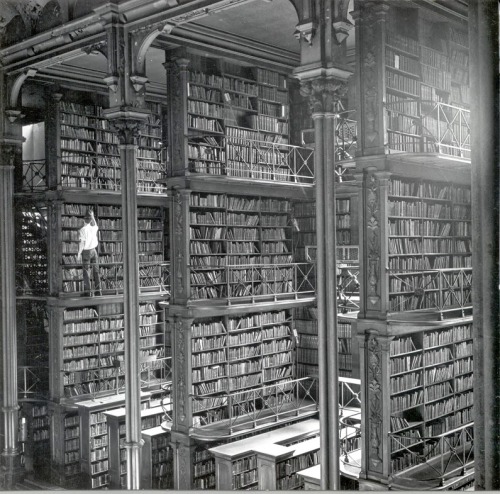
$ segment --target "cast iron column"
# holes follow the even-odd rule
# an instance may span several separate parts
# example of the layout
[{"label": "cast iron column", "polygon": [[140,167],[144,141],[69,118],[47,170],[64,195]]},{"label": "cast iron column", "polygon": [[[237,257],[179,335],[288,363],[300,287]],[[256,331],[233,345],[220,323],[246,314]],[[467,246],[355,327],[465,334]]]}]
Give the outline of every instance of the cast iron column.
[{"label": "cast iron column", "polygon": [[470,68],[471,86],[472,204],[472,236],[473,288],[472,292],[474,312],[473,328],[474,354],[474,425],[475,490],[500,490],[499,470],[500,466],[500,379],[499,270],[499,155],[498,146],[499,124],[499,103],[498,61],[499,57],[498,34],[498,2],[494,0],[471,0],[469,5]]},{"label": "cast iron column", "polygon": [[13,197],[14,189],[14,168],[21,163],[22,158],[20,128],[16,135],[7,134],[4,130],[0,150],[0,293],[1,297],[0,316],[0,322],[2,353],[2,414],[3,424],[2,465],[3,489],[12,489],[21,476],[20,455],[18,440],[18,400],[16,318],[15,266],[14,205]]}]

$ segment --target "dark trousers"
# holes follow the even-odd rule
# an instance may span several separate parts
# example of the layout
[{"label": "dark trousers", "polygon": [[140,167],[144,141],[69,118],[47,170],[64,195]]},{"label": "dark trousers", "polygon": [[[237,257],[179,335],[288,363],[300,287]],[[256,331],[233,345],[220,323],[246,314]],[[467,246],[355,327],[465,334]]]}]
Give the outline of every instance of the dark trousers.
[{"label": "dark trousers", "polygon": [[100,292],[101,288],[101,284],[100,280],[99,269],[98,255],[96,249],[82,250],[82,258],[83,274],[84,288],[85,292],[91,292],[90,271],[90,266],[92,266],[92,276],[94,283],[94,290]]}]

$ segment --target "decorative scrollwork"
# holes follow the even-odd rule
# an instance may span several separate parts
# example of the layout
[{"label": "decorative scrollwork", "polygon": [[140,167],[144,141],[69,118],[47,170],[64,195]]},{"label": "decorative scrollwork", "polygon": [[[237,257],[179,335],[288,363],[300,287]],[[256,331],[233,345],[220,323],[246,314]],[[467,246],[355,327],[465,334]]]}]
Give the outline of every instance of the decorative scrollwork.
[{"label": "decorative scrollwork", "polygon": [[110,119],[110,126],[117,134],[120,144],[125,145],[127,144],[132,145],[137,145],[139,137],[144,129],[144,120],[129,118],[118,118],[116,119]]},{"label": "decorative scrollwork", "polygon": [[178,411],[179,413],[178,418],[179,422],[184,423],[186,420],[186,410],[185,406],[186,394],[186,383],[184,374],[186,370],[185,365],[186,358],[185,353],[185,348],[186,338],[184,330],[184,322],[180,319],[176,319],[175,327],[177,342],[177,352],[178,368],[180,371],[177,376],[177,393]]},{"label": "decorative scrollwork", "polygon": [[368,409],[369,417],[368,444],[369,452],[368,456],[371,469],[382,472],[382,456],[381,452],[382,436],[382,403],[381,399],[382,387],[381,347],[376,336],[370,333],[367,344],[368,366],[367,365],[368,377]]},{"label": "decorative scrollwork", "polygon": [[368,250],[368,274],[367,278],[368,282],[367,293],[371,308],[375,308],[376,304],[380,301],[379,290],[380,243],[379,198],[379,183],[373,173],[367,177],[366,188],[366,231]]},{"label": "decorative scrollwork", "polygon": [[347,82],[333,77],[322,77],[315,79],[301,81],[300,94],[308,99],[311,112],[313,113],[322,112],[334,112],[340,99],[347,93],[348,87]]}]

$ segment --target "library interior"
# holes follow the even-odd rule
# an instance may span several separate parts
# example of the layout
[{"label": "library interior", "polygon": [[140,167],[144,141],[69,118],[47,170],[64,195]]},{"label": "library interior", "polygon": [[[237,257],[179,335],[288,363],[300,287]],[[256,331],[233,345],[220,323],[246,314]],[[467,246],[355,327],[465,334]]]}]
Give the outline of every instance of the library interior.
[{"label": "library interior", "polygon": [[498,238],[498,1],[477,0],[0,0],[0,316],[1,352],[0,489],[5,490],[432,490],[500,490],[500,358]]}]

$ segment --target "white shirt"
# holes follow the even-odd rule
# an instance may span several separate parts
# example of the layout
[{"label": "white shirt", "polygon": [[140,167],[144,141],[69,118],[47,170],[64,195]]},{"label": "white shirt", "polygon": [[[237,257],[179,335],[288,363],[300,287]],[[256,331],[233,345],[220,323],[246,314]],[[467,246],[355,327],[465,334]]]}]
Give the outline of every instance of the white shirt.
[{"label": "white shirt", "polygon": [[98,244],[98,227],[96,223],[93,227],[90,223],[85,225],[79,230],[80,250],[87,250],[96,248]]}]

